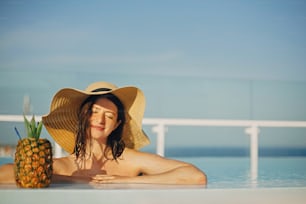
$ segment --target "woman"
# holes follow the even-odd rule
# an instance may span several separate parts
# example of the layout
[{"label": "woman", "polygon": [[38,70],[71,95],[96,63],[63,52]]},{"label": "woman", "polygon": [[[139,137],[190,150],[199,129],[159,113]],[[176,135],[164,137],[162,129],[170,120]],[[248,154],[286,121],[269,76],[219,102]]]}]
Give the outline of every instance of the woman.
[{"label": "woman", "polygon": [[[206,175],[196,167],[188,163],[169,159],[153,154],[141,152],[137,150],[145,145],[149,144],[149,140],[142,129],[142,121],[145,105],[145,99],[141,90],[135,87],[125,87],[119,88],[110,83],[104,82],[97,82],[90,85],[85,91],[67,88],[60,90],[54,97],[51,104],[51,109],[49,114],[43,117],[43,122],[47,130],[57,143],[71,155],[54,159],[53,166],[53,182],[79,182],[102,183],[147,183],[170,184],[206,184]],[[3,169],[11,167],[4,166]]]}]

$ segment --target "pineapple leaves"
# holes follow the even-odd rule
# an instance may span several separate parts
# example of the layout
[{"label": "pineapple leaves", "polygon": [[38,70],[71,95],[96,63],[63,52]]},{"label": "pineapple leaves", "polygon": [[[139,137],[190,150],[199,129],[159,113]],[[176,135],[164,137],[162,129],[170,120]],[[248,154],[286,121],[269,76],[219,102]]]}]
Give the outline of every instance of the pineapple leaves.
[{"label": "pineapple leaves", "polygon": [[39,139],[42,129],[43,124],[42,121],[36,123],[34,116],[35,115],[33,115],[31,120],[29,121],[24,114],[24,121],[25,127],[27,134],[28,137],[31,138]]},{"label": "pineapple leaves", "polygon": [[30,123],[26,117],[25,116],[24,114],[24,121],[25,127],[27,134],[28,137],[32,137],[32,132]]},{"label": "pineapple leaves", "polygon": [[37,125],[36,134],[38,138],[37,139],[39,138],[42,130],[43,125],[42,121],[38,122],[37,121]]}]

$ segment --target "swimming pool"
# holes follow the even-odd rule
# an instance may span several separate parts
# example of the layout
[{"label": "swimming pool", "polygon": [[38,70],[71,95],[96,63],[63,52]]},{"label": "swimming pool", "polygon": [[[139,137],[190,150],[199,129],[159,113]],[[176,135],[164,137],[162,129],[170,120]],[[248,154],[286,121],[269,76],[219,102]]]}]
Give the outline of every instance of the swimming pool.
[{"label": "swimming pool", "polygon": [[[76,204],[89,203],[103,203],[124,204],[128,203],[151,204],[166,204],[170,203],[183,204],[192,202],[193,204],[212,203],[220,203],[236,204],[241,203],[256,204],[260,203],[297,204],[304,204],[306,199],[306,157],[262,157],[259,161],[259,168],[257,180],[252,180],[249,171],[249,157],[175,157],[178,159],[192,163],[196,165],[208,174],[208,186],[196,185],[167,185],[145,184],[102,184],[95,186],[83,184],[51,184],[49,188],[43,189],[18,189],[15,184],[7,185],[0,185],[0,203],[30,203],[61,204],[72,203]],[[1,158],[0,162],[8,162],[13,160],[11,158],[7,159]]]},{"label": "swimming pool", "polygon": [[[259,166],[257,179],[254,179],[250,174],[250,164],[249,157],[173,157],[176,159],[192,163],[205,172],[208,177],[208,184],[206,188],[213,189],[248,188],[271,188],[306,187],[306,157],[259,157]],[[0,158],[0,164],[12,162],[12,158]]]},{"label": "swimming pool", "polygon": [[250,174],[250,161],[248,157],[181,157],[176,159],[178,159],[186,161],[194,164],[204,171],[205,171],[208,177],[208,183],[207,188],[213,188],[211,189],[222,188],[268,188],[291,187],[306,187],[306,157],[259,157],[259,166],[257,179],[254,179]]}]

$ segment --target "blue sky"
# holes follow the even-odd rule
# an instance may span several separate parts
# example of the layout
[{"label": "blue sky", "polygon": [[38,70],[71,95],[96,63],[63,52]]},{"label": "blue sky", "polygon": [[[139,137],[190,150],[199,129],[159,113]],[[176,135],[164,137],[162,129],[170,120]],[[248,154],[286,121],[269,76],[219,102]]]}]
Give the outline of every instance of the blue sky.
[{"label": "blue sky", "polygon": [[[0,91],[2,95],[0,105],[0,114],[20,114],[22,110],[22,100],[25,95],[30,95],[34,114],[43,114],[48,112],[49,104],[53,94],[62,87],[74,87],[82,89],[93,81],[104,80],[113,82],[119,85],[135,85],[143,89],[147,97],[147,106],[146,117],[176,117],[226,119],[306,120],[306,39],[306,2],[302,0],[271,0],[241,1],[237,0],[161,1],[48,1],[0,0]],[[224,139],[223,143],[218,142],[226,137],[227,130],[214,130],[213,133],[200,130],[191,130],[199,134],[215,136],[206,136],[203,145],[236,145],[235,140]],[[285,134],[276,142],[282,145],[300,145],[305,132],[299,129],[297,135],[289,140]],[[181,145],[187,140],[183,138],[166,142]],[[236,137],[238,146],[247,144],[249,140]],[[189,144],[198,144],[204,137],[199,137]],[[262,139],[262,143],[271,144],[275,142]],[[235,130],[231,135],[239,135]],[[178,134],[175,129],[172,134]]]},{"label": "blue sky", "polygon": [[241,1],[125,1],[118,2],[112,1],[2,1],[0,2],[1,10],[0,18],[1,28],[1,69],[22,69],[47,70],[52,69],[84,71],[84,68],[94,71],[109,68],[111,73],[133,73],[179,75],[192,75],[210,77],[289,79],[305,80],[305,24],[306,18],[305,10],[306,6],[304,1],[277,1],[273,0]]}]

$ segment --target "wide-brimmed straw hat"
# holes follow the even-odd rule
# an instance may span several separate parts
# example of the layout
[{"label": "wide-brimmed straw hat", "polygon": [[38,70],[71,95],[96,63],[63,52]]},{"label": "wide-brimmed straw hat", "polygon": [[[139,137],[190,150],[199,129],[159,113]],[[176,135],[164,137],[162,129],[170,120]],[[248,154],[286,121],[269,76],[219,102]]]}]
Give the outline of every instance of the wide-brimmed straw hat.
[{"label": "wide-brimmed straw hat", "polygon": [[106,82],[95,82],[87,87],[85,90],[81,90],[70,88],[65,88],[58,91],[53,98],[50,109],[50,113],[41,118],[46,129],[53,138],[63,149],[69,153],[74,153],[75,141],[78,123],[78,112],[83,101],[91,95],[100,95],[110,93],[119,98],[125,109],[126,121],[124,125],[122,136],[123,140],[125,143],[126,147],[137,149],[149,144],[149,139],[142,129],[142,122],[145,106],[145,98],[143,92],[136,87],[130,86],[120,88],[113,84]]}]

